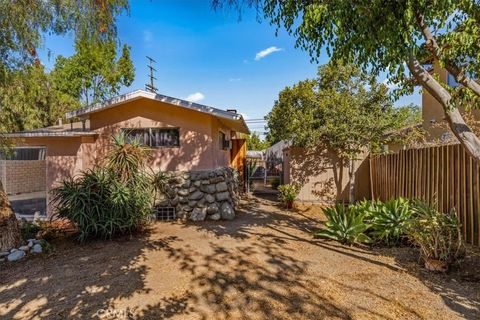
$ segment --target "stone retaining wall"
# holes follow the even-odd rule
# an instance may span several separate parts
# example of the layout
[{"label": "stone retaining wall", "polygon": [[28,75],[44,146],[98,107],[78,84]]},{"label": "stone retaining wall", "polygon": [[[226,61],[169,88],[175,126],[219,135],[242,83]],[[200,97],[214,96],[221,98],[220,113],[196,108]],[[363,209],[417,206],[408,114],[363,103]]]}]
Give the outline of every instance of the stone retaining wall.
[{"label": "stone retaining wall", "polygon": [[239,199],[238,172],[231,168],[219,168],[219,169],[199,171],[183,172],[167,172],[168,182],[167,191],[157,195],[156,207],[176,207],[177,218],[194,221],[213,220],[221,220],[219,219],[232,220],[235,216],[235,209],[238,204]]}]

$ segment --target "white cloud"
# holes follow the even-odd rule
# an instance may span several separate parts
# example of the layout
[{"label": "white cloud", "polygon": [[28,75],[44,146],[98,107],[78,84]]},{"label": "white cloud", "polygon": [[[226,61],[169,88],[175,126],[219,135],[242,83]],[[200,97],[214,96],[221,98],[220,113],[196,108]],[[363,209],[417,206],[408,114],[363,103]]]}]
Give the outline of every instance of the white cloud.
[{"label": "white cloud", "polygon": [[275,52],[282,51],[284,50],[281,48],[275,47],[277,46],[273,46],[268,48],[267,48],[261,51],[256,54],[255,59],[257,61]]},{"label": "white cloud", "polygon": [[187,96],[185,99],[186,100],[193,102],[197,102],[202,100],[206,97],[205,96],[203,93],[199,92],[195,92]]},{"label": "white cloud", "polygon": [[143,33],[143,38],[144,42],[148,45],[152,43],[153,41],[153,34],[152,32],[148,30],[144,30]]},{"label": "white cloud", "polygon": [[242,78],[231,78],[227,80],[230,82],[238,82],[242,80]]}]

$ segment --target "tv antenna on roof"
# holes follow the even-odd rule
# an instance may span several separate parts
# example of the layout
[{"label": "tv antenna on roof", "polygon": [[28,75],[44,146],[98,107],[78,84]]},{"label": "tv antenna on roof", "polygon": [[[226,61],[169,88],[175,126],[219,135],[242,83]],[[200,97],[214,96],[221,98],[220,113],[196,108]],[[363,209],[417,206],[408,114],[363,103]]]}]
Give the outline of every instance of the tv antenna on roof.
[{"label": "tv antenna on roof", "polygon": [[149,75],[150,81],[150,83],[145,85],[146,90],[153,93],[157,93],[157,89],[154,84],[154,80],[158,80],[157,79],[156,77],[155,79],[154,72],[158,71],[153,67],[154,62],[155,63],[157,62],[152,58],[148,56],[146,56],[149,61],[149,65],[146,67],[148,67],[150,71],[150,77]]}]

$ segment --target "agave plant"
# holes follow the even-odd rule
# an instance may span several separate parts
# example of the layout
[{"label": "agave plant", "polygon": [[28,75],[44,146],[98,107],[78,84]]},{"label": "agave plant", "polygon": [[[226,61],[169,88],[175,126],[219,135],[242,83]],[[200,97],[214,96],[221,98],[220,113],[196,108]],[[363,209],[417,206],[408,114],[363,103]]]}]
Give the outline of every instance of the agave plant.
[{"label": "agave plant", "polygon": [[371,208],[370,217],[372,225],[372,231],[371,233],[374,238],[389,245],[393,245],[398,244],[401,239],[405,237],[411,220],[412,212],[408,200],[404,198],[398,198],[387,201],[384,203],[375,205]]},{"label": "agave plant", "polygon": [[364,221],[365,213],[356,211],[355,206],[346,206],[343,204],[337,204],[333,207],[324,208],[324,212],[328,220],[325,224],[326,228],[315,233],[315,236],[336,240],[342,243],[350,245],[356,243],[368,243],[372,240],[365,233],[370,226]]}]

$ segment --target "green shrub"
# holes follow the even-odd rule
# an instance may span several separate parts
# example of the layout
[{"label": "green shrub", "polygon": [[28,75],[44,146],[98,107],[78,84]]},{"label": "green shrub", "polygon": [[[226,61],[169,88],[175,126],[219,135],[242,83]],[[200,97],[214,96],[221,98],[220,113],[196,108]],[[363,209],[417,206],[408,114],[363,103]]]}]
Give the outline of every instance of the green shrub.
[{"label": "green shrub", "polygon": [[442,262],[444,263],[437,268],[442,269],[438,271],[446,271],[448,265],[454,262],[463,255],[465,250],[462,239],[460,224],[454,211],[448,214],[446,214],[438,211],[431,206],[423,202],[417,201],[413,206],[413,217],[408,232],[409,239],[420,249],[421,255],[426,264],[427,268],[431,269],[431,260]]},{"label": "green shrub", "polygon": [[299,193],[299,186],[294,184],[283,184],[285,185],[281,185],[278,187],[279,195],[279,200],[280,200],[288,207],[286,208],[291,208],[292,205],[294,200],[295,200]]},{"label": "green shrub", "polygon": [[68,219],[75,224],[80,233],[78,240],[83,241],[94,237],[108,238],[121,233],[130,232],[144,223],[151,213],[151,208],[153,189],[150,176],[143,170],[148,154],[143,147],[135,143],[127,144],[121,134],[115,137],[105,165],[101,167],[99,166],[81,173],[78,177],[64,180],[59,186],[52,190],[53,202],[56,207],[59,217]]},{"label": "green shrub", "polygon": [[405,238],[408,231],[408,227],[411,220],[412,212],[408,200],[403,198],[399,198],[390,200],[384,203],[377,203],[370,208],[373,210],[369,216],[372,226],[371,236],[376,240],[387,244],[388,245],[395,245]]},{"label": "green shrub", "polygon": [[277,190],[280,184],[280,179],[278,178],[273,178],[271,182],[271,185],[272,189]]},{"label": "green shrub", "polygon": [[26,219],[21,219],[20,224],[20,229],[22,237],[25,240],[32,239],[37,237],[37,233],[41,230],[41,227],[37,224],[36,223],[31,221],[27,221]]},{"label": "green shrub", "polygon": [[370,243],[371,241],[370,237],[365,233],[370,226],[370,225],[365,222],[365,213],[356,210],[355,206],[346,206],[342,204],[337,204],[333,207],[324,208],[324,212],[328,220],[325,224],[326,228],[315,233],[315,236],[333,239],[345,244],[362,243]]}]

